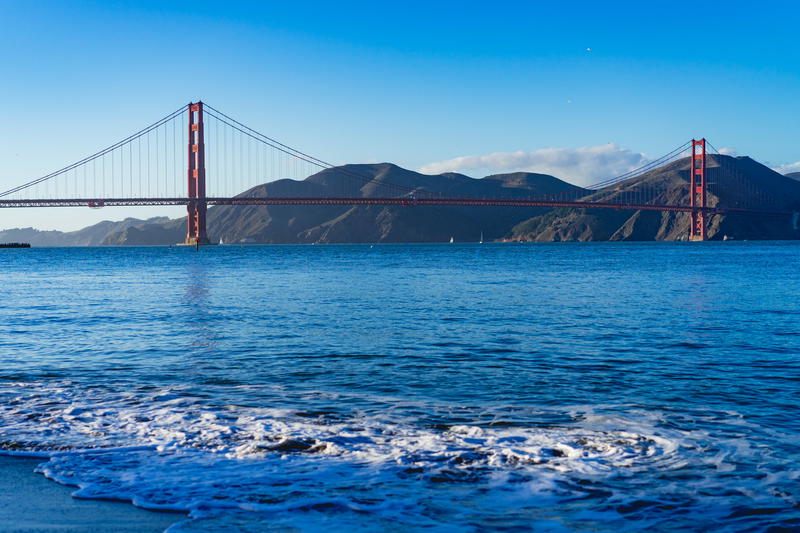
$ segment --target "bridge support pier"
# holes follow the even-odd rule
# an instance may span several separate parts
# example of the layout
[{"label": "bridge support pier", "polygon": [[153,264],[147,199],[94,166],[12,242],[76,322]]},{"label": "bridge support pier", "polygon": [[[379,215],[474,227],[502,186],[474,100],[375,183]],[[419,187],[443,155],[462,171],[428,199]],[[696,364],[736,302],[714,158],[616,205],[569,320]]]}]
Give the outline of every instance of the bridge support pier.
[{"label": "bridge support pier", "polygon": [[690,190],[691,222],[689,236],[689,241],[705,241],[707,236],[706,231],[705,209],[707,205],[706,192],[706,143],[705,139],[698,140],[692,139],[692,153],[690,163]]},{"label": "bridge support pier", "polygon": [[209,244],[206,228],[206,217],[207,205],[205,201],[193,200],[206,197],[205,176],[205,156],[203,110],[203,102],[188,104],[188,195],[189,202],[187,206],[188,215],[187,234],[184,244],[190,245]]}]

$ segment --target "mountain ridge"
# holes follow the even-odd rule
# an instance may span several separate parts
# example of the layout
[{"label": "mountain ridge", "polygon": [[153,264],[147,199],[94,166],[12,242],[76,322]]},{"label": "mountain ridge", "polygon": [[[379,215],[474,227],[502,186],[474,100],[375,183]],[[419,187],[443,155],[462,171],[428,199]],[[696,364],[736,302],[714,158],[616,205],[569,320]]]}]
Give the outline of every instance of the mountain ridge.
[{"label": "mountain ridge", "polygon": [[[501,239],[513,224],[544,212],[543,208],[490,208],[462,206],[442,207],[417,206],[412,209],[399,206],[242,206],[219,206],[209,210],[208,221],[212,240],[222,239],[226,242],[235,242],[245,239],[249,242],[271,243],[360,242],[441,242],[453,238],[460,241],[478,241],[482,231],[487,239]],[[454,197],[527,197],[532,195],[584,190],[552,176],[533,173],[500,174],[477,179],[456,173],[429,175],[408,170],[391,163],[351,164],[323,170],[301,181],[281,180],[260,185],[241,193],[245,197],[290,196],[371,197],[436,194]]]},{"label": "mountain ridge", "polygon": [[78,230],[66,232],[55,230],[39,230],[31,227],[19,228],[12,228],[0,230],[0,242],[27,242],[34,246],[98,246],[112,243],[107,241],[110,236],[126,231],[131,228],[147,224],[154,225],[168,224],[171,220],[167,217],[155,217],[148,219],[138,219],[129,217],[120,221],[105,220]]},{"label": "mountain ridge", "polygon": [[[559,208],[515,226],[507,240],[548,242],[554,241],[633,240],[686,240],[691,218],[688,213],[664,211],[608,210],[584,208]],[[715,155],[708,157],[709,206],[724,205],[730,207],[746,206],[767,211],[777,208],[787,210],[800,209],[800,182],[785,176],[746,156]],[[663,204],[686,205],[689,192],[689,158],[683,158],[620,183],[593,192],[582,199],[614,202],[629,188],[646,184],[661,187],[660,199]],[[740,214],[718,214],[707,217],[708,239],[798,239],[800,235],[788,221],[773,222],[756,215]],[[742,180],[731,187],[715,187],[717,180],[722,181],[727,179]],[[720,172],[723,164],[726,172]]]},{"label": "mountain ridge", "polygon": [[[460,242],[478,241],[482,233],[486,241],[684,240],[688,232],[689,218],[687,213],[579,208],[536,208],[453,206],[323,206],[215,206],[208,209],[208,229],[211,242],[276,244],[321,243],[444,242],[451,238]],[[302,180],[282,179],[258,185],[240,193],[239,197],[299,196],[314,197],[382,197],[438,195],[453,197],[493,197],[516,198],[567,192],[587,200],[614,202],[629,189],[644,186],[658,188],[660,201],[666,204],[685,204],[688,194],[689,162],[685,158],[599,190],[583,189],[551,175],[526,172],[502,173],[476,178],[453,172],[431,175],[412,171],[390,163],[351,164],[325,169]],[[708,205],[754,206],[769,210],[779,203],[787,210],[800,210],[800,182],[792,175],[784,176],[746,156],[711,155],[708,162],[709,184]],[[187,218],[157,217],[145,220],[130,218],[117,222],[105,221],[74,232],[40,231],[24,227],[0,231],[0,241],[23,241],[39,246],[164,245],[183,242]],[[742,214],[709,216],[709,239],[800,238],[797,230],[787,223]],[[715,188],[716,182],[728,178],[719,170],[723,164],[745,187]]]}]

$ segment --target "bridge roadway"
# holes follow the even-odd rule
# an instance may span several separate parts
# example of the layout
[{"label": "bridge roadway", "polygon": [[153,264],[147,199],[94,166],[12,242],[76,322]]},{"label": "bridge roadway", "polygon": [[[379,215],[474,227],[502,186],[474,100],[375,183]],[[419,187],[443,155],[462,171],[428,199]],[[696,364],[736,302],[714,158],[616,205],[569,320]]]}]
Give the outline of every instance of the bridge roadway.
[{"label": "bridge roadway", "polygon": [[794,213],[790,211],[764,211],[732,207],[693,207],[686,205],[661,205],[629,203],[572,201],[538,199],[534,198],[497,198],[437,197],[421,198],[397,197],[267,197],[263,198],[247,197],[214,197],[198,198],[175,197],[171,198],[88,198],[66,199],[0,199],[0,208],[69,207],[163,206],[173,206],[188,205],[193,202],[204,202],[208,205],[261,205],[266,206],[309,205],[378,206],[465,206],[488,207],[552,207],[627,210],[638,210],[684,212],[702,211],[708,214],[737,213],[744,213],[775,216],[790,216]]}]

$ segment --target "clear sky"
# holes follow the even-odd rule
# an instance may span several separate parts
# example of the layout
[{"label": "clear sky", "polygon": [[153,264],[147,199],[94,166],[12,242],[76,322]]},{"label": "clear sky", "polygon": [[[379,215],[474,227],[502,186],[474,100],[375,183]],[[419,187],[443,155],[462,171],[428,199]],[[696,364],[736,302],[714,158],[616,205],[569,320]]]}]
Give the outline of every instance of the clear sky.
[{"label": "clear sky", "polygon": [[[322,2],[0,1],[0,94],[3,106],[0,134],[0,186],[4,189],[59,168],[124,137],[191,100],[203,99],[256,129],[334,163],[388,161],[427,172],[458,170],[471,175],[518,169],[543,170],[579,183],[647,158],[659,156],[692,137],[708,137],[714,144],[783,169],[799,160],[800,88],[800,7],[794,2],[552,2]],[[0,211],[0,228],[19,226],[73,229],[103,218],[148,217],[157,211],[143,208]]]}]

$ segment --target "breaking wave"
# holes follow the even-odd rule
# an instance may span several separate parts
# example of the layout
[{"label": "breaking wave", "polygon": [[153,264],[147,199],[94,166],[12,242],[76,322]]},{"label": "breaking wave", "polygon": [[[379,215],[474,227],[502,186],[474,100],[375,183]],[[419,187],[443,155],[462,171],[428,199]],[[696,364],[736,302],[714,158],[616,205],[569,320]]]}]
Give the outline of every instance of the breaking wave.
[{"label": "breaking wave", "polygon": [[[681,524],[691,529],[704,521],[725,518],[734,526],[765,515],[752,509],[797,509],[798,472],[778,452],[752,444],[752,435],[761,431],[733,412],[700,412],[689,417],[628,406],[575,406],[538,410],[511,406],[477,409],[401,404],[390,398],[382,400],[383,409],[357,413],[329,409],[304,411],[214,402],[221,394],[194,395],[176,388],[118,392],[109,387],[82,388],[68,381],[48,384],[19,382],[0,385],[0,419],[5,453],[42,456],[40,471],[53,480],[78,487],[77,497],[123,499],[148,509],[190,511],[190,518],[173,527],[175,531],[255,527],[245,517],[257,513],[268,514],[270,528],[324,529],[326,523],[375,530],[419,528],[442,530],[496,528],[523,520],[543,530],[572,530],[600,520],[607,525],[619,522],[629,529]],[[316,397],[318,405],[357,403],[357,397]],[[258,396],[258,387],[241,386],[242,397]],[[772,433],[768,438],[790,445],[792,436]],[[440,413],[433,421],[412,413]],[[736,471],[736,486],[729,481]]]}]

